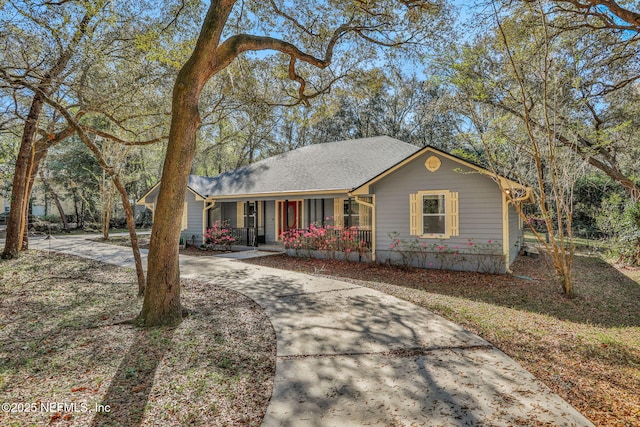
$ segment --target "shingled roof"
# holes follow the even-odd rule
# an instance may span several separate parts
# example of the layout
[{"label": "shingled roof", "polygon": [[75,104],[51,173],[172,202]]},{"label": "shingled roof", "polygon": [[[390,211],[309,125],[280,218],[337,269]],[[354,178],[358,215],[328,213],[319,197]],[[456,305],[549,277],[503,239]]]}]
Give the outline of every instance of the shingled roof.
[{"label": "shingled roof", "polygon": [[385,136],[310,145],[256,162],[213,177],[190,175],[188,185],[192,190],[205,197],[212,196],[229,196],[256,195],[265,193],[346,190],[350,190],[366,182],[419,150],[416,146]]}]

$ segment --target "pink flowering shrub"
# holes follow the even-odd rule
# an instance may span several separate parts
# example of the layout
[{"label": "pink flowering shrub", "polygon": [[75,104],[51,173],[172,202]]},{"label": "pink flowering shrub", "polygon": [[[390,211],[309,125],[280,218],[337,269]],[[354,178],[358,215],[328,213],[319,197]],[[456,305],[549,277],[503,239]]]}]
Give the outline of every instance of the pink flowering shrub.
[{"label": "pink flowering shrub", "polygon": [[328,252],[331,257],[335,258],[336,253],[343,253],[347,255],[353,253],[364,254],[370,251],[366,241],[360,239],[357,227],[347,228],[343,228],[332,225],[327,225],[321,226],[317,224],[311,224],[308,229],[300,229],[290,230],[282,234],[282,240],[286,249],[293,249],[298,254],[302,253],[310,256],[312,251],[318,250]]},{"label": "pink flowering shrub", "polygon": [[204,235],[204,245],[207,249],[220,250],[228,250],[232,244],[236,241],[232,234],[232,229],[227,221],[216,221],[211,228],[207,229]]},{"label": "pink flowering shrub", "polygon": [[393,232],[389,234],[390,241],[389,250],[396,254],[394,262],[401,268],[410,269],[416,266],[424,268],[433,268],[435,260],[436,268],[446,270],[465,263],[476,271],[490,273],[498,273],[504,270],[504,257],[501,242],[490,240],[483,242],[478,242],[468,237],[466,244],[460,244],[450,245],[443,239],[430,243],[418,238],[410,239],[401,239],[399,233]]}]

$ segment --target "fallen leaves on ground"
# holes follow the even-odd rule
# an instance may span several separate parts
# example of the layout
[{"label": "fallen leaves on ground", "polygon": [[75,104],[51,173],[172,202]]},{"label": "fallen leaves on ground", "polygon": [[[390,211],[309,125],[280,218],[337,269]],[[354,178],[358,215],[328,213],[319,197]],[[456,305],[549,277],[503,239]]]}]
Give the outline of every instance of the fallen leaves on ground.
[{"label": "fallen leaves on ground", "polygon": [[[0,401],[16,404],[16,412],[0,412],[0,425],[112,426],[184,426],[260,425],[270,397],[275,373],[275,333],[264,311],[248,298],[238,293],[196,281],[183,281],[183,305],[191,312],[178,327],[141,329],[118,322],[134,318],[140,310],[141,300],[136,298],[136,280],[133,271],[78,258],[46,252],[29,251],[16,260],[0,261]],[[24,404],[36,404],[35,411],[24,411]]]}]

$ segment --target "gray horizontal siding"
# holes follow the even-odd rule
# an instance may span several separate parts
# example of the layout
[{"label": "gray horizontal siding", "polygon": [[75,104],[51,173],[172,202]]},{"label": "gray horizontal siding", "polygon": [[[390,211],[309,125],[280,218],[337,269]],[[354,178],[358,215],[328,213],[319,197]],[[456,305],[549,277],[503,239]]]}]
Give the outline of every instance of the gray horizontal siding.
[{"label": "gray horizontal siding", "polygon": [[454,254],[450,252],[445,254],[436,251],[418,252],[408,256],[406,252],[404,259],[399,252],[386,249],[378,252],[376,254],[378,262],[387,263],[404,267],[409,266],[424,268],[464,271],[476,271],[484,273],[499,274],[504,274],[506,271],[505,256],[501,254],[462,253]]},{"label": "gray horizontal siding", "polygon": [[265,201],[265,239],[267,243],[272,243],[276,241],[276,231],[275,226],[276,222],[275,211],[275,201]]},{"label": "gray horizontal siding", "polygon": [[[193,241],[197,245],[201,244],[203,240],[202,231],[202,215],[205,202],[196,200],[195,194],[191,191],[187,189],[185,198],[185,202],[187,202],[188,215],[187,224],[187,229],[181,231],[181,236],[184,237],[190,245]],[[155,207],[159,190],[159,187],[158,187],[145,198],[145,203],[153,203]]]},{"label": "gray horizontal siding", "polygon": [[[497,185],[491,178],[476,172],[444,157],[440,157],[442,164],[436,172],[428,172],[423,163],[434,153],[426,153],[424,155],[394,172],[375,184],[374,188],[376,207],[376,248],[378,261],[383,261],[392,242],[389,235],[394,232],[399,233],[401,239],[415,239],[415,236],[410,236],[410,208],[409,195],[423,190],[446,190],[459,193],[459,236],[441,240],[450,248],[457,246],[461,252],[477,250],[469,245],[469,238],[476,244],[488,244],[489,240],[495,248],[501,249],[503,228],[502,223],[502,195]],[[428,244],[440,241],[438,239],[419,239]]]},{"label": "gray horizontal siding", "polygon": [[[314,223],[319,224],[326,223],[324,224],[333,223],[332,218],[334,214],[334,198],[326,198],[324,199],[314,199],[310,201],[311,205],[311,210],[309,213],[310,216],[308,224]],[[324,213],[322,207],[322,200],[324,200]],[[325,220],[329,217],[329,221]],[[315,210],[314,207],[314,200],[315,202]]]},{"label": "gray horizontal siding", "polygon": [[509,204],[509,259],[509,265],[513,262],[518,254],[522,246],[523,242],[523,232],[520,226],[519,216],[515,207]]},{"label": "gray horizontal siding", "polygon": [[234,228],[238,228],[237,217],[237,202],[221,202],[222,207],[221,210],[221,219],[226,222],[227,222],[230,227]]},{"label": "gray horizontal siding", "polygon": [[180,234],[186,238],[187,242],[191,244],[194,238],[196,246],[203,243],[202,228],[202,217],[204,205],[204,201],[197,201],[193,192],[187,191],[185,199],[188,205],[188,218],[187,229],[182,231]]}]

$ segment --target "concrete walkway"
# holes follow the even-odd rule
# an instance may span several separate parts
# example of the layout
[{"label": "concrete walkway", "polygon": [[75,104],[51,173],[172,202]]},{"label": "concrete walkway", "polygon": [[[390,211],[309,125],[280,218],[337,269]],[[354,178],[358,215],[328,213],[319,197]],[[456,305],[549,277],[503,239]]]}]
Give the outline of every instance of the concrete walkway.
[{"label": "concrete walkway", "polygon": [[[277,364],[273,395],[262,426],[518,426],[541,425],[566,426],[593,426],[589,421],[501,351],[461,327],[417,306],[371,289],[335,280],[245,264],[229,258],[181,256],[181,271],[184,278],[195,278],[238,291],[252,298],[267,311],[277,335]],[[53,250],[131,267],[134,261],[128,248],[106,245],[75,237],[50,240],[30,240],[31,248]]]}]

